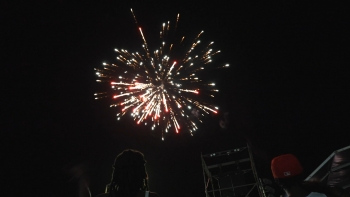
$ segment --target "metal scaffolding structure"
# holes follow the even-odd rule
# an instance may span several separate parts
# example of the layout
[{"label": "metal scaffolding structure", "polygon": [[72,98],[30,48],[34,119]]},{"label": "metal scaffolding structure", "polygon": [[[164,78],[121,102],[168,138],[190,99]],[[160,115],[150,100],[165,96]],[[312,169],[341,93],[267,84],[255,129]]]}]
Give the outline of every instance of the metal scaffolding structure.
[{"label": "metal scaffolding structure", "polygon": [[261,181],[258,177],[255,166],[254,160],[252,154],[248,145],[244,147],[209,154],[201,154],[201,156],[206,197],[242,197],[255,196],[266,197]]},{"label": "metal scaffolding structure", "polygon": [[350,193],[350,178],[349,180],[350,174],[350,146],[346,146],[346,147],[336,150],[328,156],[329,157],[320,164],[305,180],[306,181],[314,182],[318,182],[325,186],[326,185],[333,187],[335,186],[340,187]]}]

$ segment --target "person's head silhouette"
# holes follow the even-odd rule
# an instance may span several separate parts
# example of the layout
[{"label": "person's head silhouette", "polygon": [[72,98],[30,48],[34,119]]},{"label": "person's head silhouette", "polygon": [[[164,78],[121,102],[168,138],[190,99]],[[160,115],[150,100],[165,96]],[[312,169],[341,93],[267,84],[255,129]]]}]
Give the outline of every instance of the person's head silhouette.
[{"label": "person's head silhouette", "polygon": [[303,168],[298,159],[294,155],[290,154],[285,154],[274,158],[271,162],[271,168],[272,174],[276,182],[281,186],[288,196],[293,197],[326,197],[325,193],[312,192],[303,186]]},{"label": "person's head silhouette", "polygon": [[145,167],[146,161],[143,154],[139,151],[130,149],[126,149],[116,157],[113,166],[113,170],[111,182],[107,185],[106,189],[106,193],[97,195],[97,197],[159,197],[157,193],[149,191],[148,184],[148,175]]},{"label": "person's head silhouette", "polygon": [[113,169],[112,179],[109,188],[110,193],[118,192],[122,196],[127,196],[131,195],[140,191],[148,191],[148,176],[145,168],[146,160],[145,161],[144,156],[141,152],[134,150],[129,149],[125,150],[117,156],[113,165],[114,171]]}]

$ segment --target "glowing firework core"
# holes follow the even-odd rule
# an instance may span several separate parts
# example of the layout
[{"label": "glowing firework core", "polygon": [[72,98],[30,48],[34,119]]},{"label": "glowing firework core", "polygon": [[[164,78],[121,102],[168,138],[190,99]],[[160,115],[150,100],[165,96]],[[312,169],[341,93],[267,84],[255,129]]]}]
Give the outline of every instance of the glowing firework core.
[{"label": "glowing firework core", "polygon": [[[113,64],[103,63],[103,69],[95,69],[98,77],[97,82],[108,82],[112,90],[112,98],[116,99],[117,103],[111,105],[111,107],[121,107],[121,112],[117,114],[118,120],[129,111],[137,124],[151,122],[151,129],[153,130],[159,126],[162,131],[162,140],[164,140],[164,130],[166,134],[171,128],[178,134],[181,127],[187,128],[191,135],[198,129],[195,122],[202,122],[201,117],[210,112],[217,113],[218,108],[213,106],[207,102],[202,101],[204,97],[214,97],[213,92],[218,92],[218,89],[213,89],[216,83],[204,83],[197,75],[204,71],[208,63],[212,62],[211,57],[221,51],[213,52],[213,49],[209,48],[213,43],[212,41],[196,55],[194,55],[197,46],[201,43],[199,39],[203,31],[198,34],[187,50],[180,50],[180,52],[175,52],[173,48],[179,49],[178,45],[183,45],[184,37],[176,39],[178,44],[168,44],[165,41],[170,29],[170,22],[163,24],[160,32],[161,46],[151,54],[149,51],[147,43],[141,28],[139,29],[143,42],[142,48],[144,49],[145,54],[131,53],[123,49],[114,49],[118,53],[117,60],[121,63],[117,65]],[[110,93],[109,92],[95,93],[95,99],[109,97]],[[178,56],[182,54],[182,58],[172,59],[170,56],[175,54]],[[212,67],[212,69],[228,67],[228,64],[220,67]],[[175,26],[175,31],[178,24],[179,16],[178,14]],[[131,11],[137,25],[137,21],[132,9]]]}]

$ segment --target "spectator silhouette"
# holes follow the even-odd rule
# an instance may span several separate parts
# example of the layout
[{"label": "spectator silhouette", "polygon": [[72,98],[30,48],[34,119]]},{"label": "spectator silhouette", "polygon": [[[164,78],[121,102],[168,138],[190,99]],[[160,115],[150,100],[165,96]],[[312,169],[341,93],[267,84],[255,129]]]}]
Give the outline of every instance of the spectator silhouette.
[{"label": "spectator silhouette", "polygon": [[290,154],[286,154],[273,158],[271,164],[271,170],[275,181],[279,184],[289,197],[326,197],[327,195],[323,193],[316,192],[308,190],[303,184],[303,169],[298,159],[294,155]]},{"label": "spectator silhouette", "polygon": [[146,161],[143,154],[136,150],[129,149],[125,150],[117,156],[113,165],[114,170],[113,170],[111,182],[108,186],[107,193],[98,195],[97,197],[155,197],[159,197],[158,194],[149,191],[148,186],[148,176],[145,167]]}]

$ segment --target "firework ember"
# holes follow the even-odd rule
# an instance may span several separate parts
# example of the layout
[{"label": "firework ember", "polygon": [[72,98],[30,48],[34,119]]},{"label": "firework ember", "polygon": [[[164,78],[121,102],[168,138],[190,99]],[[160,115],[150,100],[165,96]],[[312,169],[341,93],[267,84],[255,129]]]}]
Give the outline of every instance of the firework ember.
[{"label": "firework ember", "polygon": [[[141,28],[139,29],[143,42],[143,53],[131,52],[124,49],[114,49],[117,54],[117,63],[113,64],[107,63],[103,63],[102,68],[95,68],[98,77],[97,82],[108,83],[112,91],[106,92],[95,93],[95,99],[111,97],[116,101],[109,106],[120,109],[116,116],[118,120],[126,114],[130,114],[137,124],[141,124],[150,125],[152,130],[159,129],[163,140],[166,133],[170,131],[174,131],[178,133],[182,131],[190,132],[191,136],[198,129],[197,124],[200,123],[205,115],[211,113],[217,114],[219,108],[210,103],[215,93],[219,91],[215,87],[215,83],[202,80],[201,76],[211,70],[223,67],[228,67],[228,64],[217,66],[212,63],[212,56],[221,52],[212,49],[213,41],[203,45],[199,39],[203,32],[202,31],[187,44],[185,37],[179,37],[175,35],[175,31],[178,25],[179,17],[178,14],[172,31],[170,22],[163,23],[160,30],[160,46],[151,53]],[[131,11],[137,26],[138,23],[132,9]]]}]

